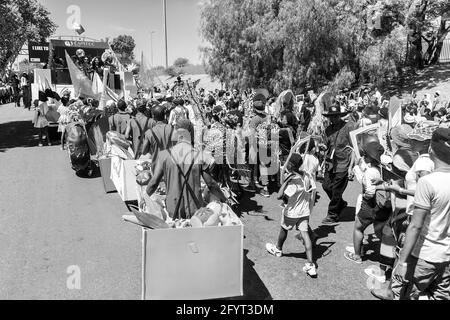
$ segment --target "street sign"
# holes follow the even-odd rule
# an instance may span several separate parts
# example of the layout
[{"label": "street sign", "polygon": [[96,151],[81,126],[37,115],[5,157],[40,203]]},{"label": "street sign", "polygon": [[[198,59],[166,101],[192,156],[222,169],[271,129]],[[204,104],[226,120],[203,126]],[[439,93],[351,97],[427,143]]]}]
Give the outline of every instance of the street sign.
[{"label": "street sign", "polygon": [[49,52],[49,43],[47,42],[40,43],[38,42],[29,42],[28,45],[29,61],[31,62],[42,63],[46,63],[48,62]]}]

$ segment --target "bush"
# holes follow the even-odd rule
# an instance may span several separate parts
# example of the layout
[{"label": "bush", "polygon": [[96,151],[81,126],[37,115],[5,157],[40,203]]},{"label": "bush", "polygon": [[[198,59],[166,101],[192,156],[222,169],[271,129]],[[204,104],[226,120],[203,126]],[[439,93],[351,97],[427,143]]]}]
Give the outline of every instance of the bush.
[{"label": "bush", "polygon": [[166,74],[172,77],[175,77],[181,74],[181,70],[180,69],[173,66],[171,66],[167,68],[166,67],[165,72]]}]

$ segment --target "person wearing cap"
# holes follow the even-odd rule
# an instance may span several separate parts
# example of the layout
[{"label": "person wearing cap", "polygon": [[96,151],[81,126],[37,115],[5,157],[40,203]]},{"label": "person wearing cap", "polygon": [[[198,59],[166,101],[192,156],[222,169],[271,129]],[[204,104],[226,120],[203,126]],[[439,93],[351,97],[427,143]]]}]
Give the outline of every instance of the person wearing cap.
[{"label": "person wearing cap", "polygon": [[118,112],[115,114],[109,117],[109,123],[110,129],[111,131],[115,131],[121,134],[125,134],[129,122],[131,118],[129,114],[126,110],[127,110],[127,105],[125,101],[120,99],[117,103]]},{"label": "person wearing cap", "polygon": [[194,130],[191,122],[186,119],[179,119],[175,127],[177,137],[178,141],[175,145],[160,152],[156,165],[153,171],[154,173],[146,189],[146,193],[150,196],[156,191],[163,177],[166,184],[166,207],[170,217],[174,219],[180,218],[185,219],[190,219],[195,213],[199,209],[206,206],[203,200],[201,186],[201,177],[203,178],[211,194],[219,200],[226,203],[227,199],[214,179],[209,172],[214,163],[214,159],[207,153],[199,150],[194,149],[192,143]]},{"label": "person wearing cap", "polygon": [[[362,162],[364,160],[364,166],[360,165],[363,169],[362,184],[362,199],[360,208],[356,215],[353,236],[353,248],[349,246],[344,254],[345,258],[353,262],[360,264],[362,263],[364,231],[373,223],[375,231],[381,240],[381,230],[384,223],[388,220],[391,213],[391,207],[387,195],[383,190],[384,187],[377,187],[376,182],[382,179],[380,166],[381,162],[381,156],[384,152],[384,149],[380,143],[375,140],[364,145]],[[376,196],[379,192],[384,192],[383,196]]]},{"label": "person wearing cap", "polygon": [[152,111],[153,119],[155,122],[153,126],[145,132],[145,135],[143,145],[142,154],[150,153],[152,160],[152,168],[154,169],[158,160],[158,156],[160,152],[169,148],[175,143],[176,139],[176,134],[174,126],[167,124],[166,117],[166,109],[163,105],[157,105]]},{"label": "person wearing cap", "polygon": [[354,158],[354,154],[351,147],[351,141],[349,133],[356,128],[356,124],[351,121],[346,122],[341,119],[349,112],[347,111],[341,111],[340,105],[334,104],[322,115],[330,119],[331,124],[325,130],[324,146],[327,151],[326,158],[326,164],[327,166],[323,183],[323,188],[330,200],[327,216],[322,222],[324,224],[334,224],[338,223],[340,213],[347,205],[342,196],[348,184],[349,178],[353,176],[352,170]]},{"label": "person wearing cap", "polygon": [[276,245],[272,243],[266,243],[266,250],[276,257],[282,257],[282,249],[288,235],[288,231],[293,230],[299,230],[301,235],[302,240],[306,250],[307,261],[302,270],[308,275],[312,277],[317,277],[316,265],[313,256],[313,244],[311,240],[309,224],[309,220],[314,204],[316,185],[313,177],[309,174],[301,170],[303,163],[303,158],[301,154],[295,153],[291,155],[287,164],[287,168],[289,175],[279,190],[277,198],[285,202],[282,212],[281,227]]},{"label": "person wearing cap", "polygon": [[125,136],[127,139],[132,138],[132,142],[133,150],[137,158],[141,155],[145,137],[145,133],[157,123],[154,120],[146,116],[147,105],[145,101],[139,98],[136,102],[136,108],[137,112],[134,118],[130,119],[125,133]]},{"label": "person wearing cap", "polygon": [[390,135],[391,141],[390,139],[393,155],[393,172],[400,177],[404,178],[406,174],[410,169],[418,157],[417,153],[413,152],[411,146],[411,142],[407,134],[412,133],[413,129],[410,124],[403,124],[392,128]]},{"label": "person wearing cap", "polygon": [[426,294],[432,300],[450,300],[450,235],[449,231],[450,221],[450,188],[448,187],[450,179],[450,129],[439,128],[433,131],[430,148],[430,156],[435,165],[435,170],[418,181],[414,197],[414,209],[411,221],[406,232],[405,242],[399,256],[398,262],[393,272],[393,277],[407,287],[403,290],[400,299],[408,299],[417,300],[421,294]]}]

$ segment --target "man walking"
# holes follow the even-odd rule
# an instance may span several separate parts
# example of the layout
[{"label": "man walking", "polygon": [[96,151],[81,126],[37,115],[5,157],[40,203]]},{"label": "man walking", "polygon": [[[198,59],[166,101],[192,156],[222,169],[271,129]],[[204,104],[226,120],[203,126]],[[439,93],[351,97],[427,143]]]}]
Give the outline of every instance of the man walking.
[{"label": "man walking", "polygon": [[156,169],[155,168],[157,161],[158,155],[161,151],[165,150],[171,147],[175,144],[176,140],[176,133],[173,126],[167,123],[166,118],[166,108],[161,105],[157,105],[152,111],[153,118],[156,122],[145,134],[144,141],[142,149],[142,154],[150,153],[152,160],[152,169]]},{"label": "man walking", "polygon": [[342,112],[338,104],[334,104],[329,108],[328,112],[324,112],[323,115],[329,118],[331,123],[325,130],[325,143],[327,152],[326,159],[326,165],[324,181],[322,185],[330,200],[327,217],[321,222],[326,225],[338,224],[341,211],[347,206],[347,203],[341,198],[347,186],[349,180],[349,176],[353,175],[352,170],[354,159],[354,154],[351,147],[351,141],[349,133],[354,130],[356,125],[353,121],[346,122],[341,118],[349,112],[346,111]]}]

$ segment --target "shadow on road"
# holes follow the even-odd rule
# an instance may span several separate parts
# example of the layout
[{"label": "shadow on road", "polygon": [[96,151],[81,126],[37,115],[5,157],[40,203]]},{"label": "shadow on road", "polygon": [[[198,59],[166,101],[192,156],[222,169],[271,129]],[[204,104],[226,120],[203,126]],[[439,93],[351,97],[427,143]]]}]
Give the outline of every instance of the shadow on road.
[{"label": "shadow on road", "polygon": [[[20,147],[24,148],[31,147],[35,147],[39,144],[38,137],[39,129],[35,128],[34,127],[31,121],[11,121],[13,122],[1,123],[0,126],[0,152],[4,152],[10,149]],[[58,128],[49,128],[49,134],[53,145],[54,144],[59,144],[60,134],[56,132]]]},{"label": "shadow on road", "polygon": [[236,213],[240,218],[244,213],[248,214],[253,211],[253,212],[258,213],[262,213],[262,210],[263,206],[259,205],[258,204],[255,200],[251,200],[255,194],[247,191],[243,191],[242,195],[239,200],[239,207]]},{"label": "shadow on road", "polygon": [[355,220],[356,208],[354,207],[347,207],[343,210],[342,210],[339,220],[342,222],[350,222]]},{"label": "shadow on road", "polygon": [[244,254],[243,277],[243,286],[244,294],[242,297],[238,297],[230,298],[230,300],[272,300],[273,298],[254,268],[255,263],[247,257],[248,251],[247,249],[244,249]]},{"label": "shadow on road", "polygon": [[[322,258],[327,256],[331,253],[331,249],[330,248],[336,243],[334,242],[322,242],[319,244],[316,243],[313,247],[313,256],[316,261],[320,260]],[[302,252],[300,252],[283,254],[283,257],[289,257],[298,258],[306,261],[307,260],[306,251]]]}]

